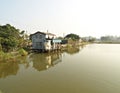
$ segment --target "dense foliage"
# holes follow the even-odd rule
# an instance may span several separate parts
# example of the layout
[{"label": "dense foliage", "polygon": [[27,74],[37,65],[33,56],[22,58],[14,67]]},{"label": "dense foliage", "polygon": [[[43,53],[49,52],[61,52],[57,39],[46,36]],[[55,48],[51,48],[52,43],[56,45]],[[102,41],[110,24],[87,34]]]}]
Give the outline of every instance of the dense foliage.
[{"label": "dense foliage", "polygon": [[9,25],[11,24],[5,24],[7,25],[3,25],[1,26],[0,24],[0,50],[4,51],[5,52],[13,51],[14,50],[19,48],[24,47],[23,44],[26,45],[24,44],[25,42],[24,35],[24,31],[19,32],[21,31],[20,30],[15,28],[16,27]]},{"label": "dense foliage", "polygon": [[80,39],[79,35],[77,35],[72,33],[67,35],[66,34],[65,38],[69,39],[69,38],[73,40],[79,40]]}]

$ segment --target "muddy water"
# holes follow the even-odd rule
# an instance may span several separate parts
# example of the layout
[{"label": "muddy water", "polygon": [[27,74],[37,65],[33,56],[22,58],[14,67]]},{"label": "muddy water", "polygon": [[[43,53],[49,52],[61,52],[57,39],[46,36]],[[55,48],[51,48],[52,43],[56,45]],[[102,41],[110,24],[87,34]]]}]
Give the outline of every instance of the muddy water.
[{"label": "muddy water", "polygon": [[68,49],[68,50],[61,53],[60,52],[56,53],[48,54],[31,54],[26,58],[21,58],[20,60],[22,61],[18,62],[1,62],[0,65],[0,93],[120,93],[120,45],[118,44],[92,44],[84,47],[74,48]]}]

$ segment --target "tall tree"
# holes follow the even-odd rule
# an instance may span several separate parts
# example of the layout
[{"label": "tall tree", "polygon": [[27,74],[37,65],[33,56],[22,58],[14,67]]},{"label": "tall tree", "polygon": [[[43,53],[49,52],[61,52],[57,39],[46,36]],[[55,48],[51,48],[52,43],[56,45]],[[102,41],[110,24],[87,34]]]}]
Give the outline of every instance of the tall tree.
[{"label": "tall tree", "polygon": [[65,38],[69,39],[67,38],[69,38],[73,40],[79,40],[80,39],[79,35],[71,33],[71,34],[66,35]]},{"label": "tall tree", "polygon": [[12,50],[16,48],[18,46],[20,37],[20,30],[15,28],[16,27],[9,25],[11,24],[5,24],[7,25],[0,26],[0,43],[2,47],[3,51],[7,52]]}]

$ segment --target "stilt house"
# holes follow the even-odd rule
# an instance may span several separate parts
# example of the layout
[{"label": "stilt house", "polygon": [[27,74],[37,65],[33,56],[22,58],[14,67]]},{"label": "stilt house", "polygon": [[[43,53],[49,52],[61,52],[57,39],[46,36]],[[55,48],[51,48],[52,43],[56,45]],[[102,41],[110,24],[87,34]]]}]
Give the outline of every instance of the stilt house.
[{"label": "stilt house", "polygon": [[46,32],[48,33],[40,32],[39,31],[35,33],[30,35],[30,37],[32,41],[32,49],[36,51],[47,51],[56,50],[61,48],[61,40],[60,39],[56,39],[56,35],[51,33]]}]

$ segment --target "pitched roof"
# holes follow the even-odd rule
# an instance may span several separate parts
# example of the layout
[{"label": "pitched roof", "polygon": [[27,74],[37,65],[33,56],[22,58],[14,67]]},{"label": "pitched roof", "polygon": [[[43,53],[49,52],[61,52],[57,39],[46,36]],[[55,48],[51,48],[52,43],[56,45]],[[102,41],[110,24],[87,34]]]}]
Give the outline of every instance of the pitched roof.
[{"label": "pitched roof", "polygon": [[45,32],[47,33],[38,31],[35,33],[30,35],[30,36],[34,35],[38,33],[46,35],[50,35],[55,36],[57,35],[51,33]]},{"label": "pitched roof", "polygon": [[31,36],[39,33],[42,34],[46,34],[43,32],[38,31],[36,33],[29,35]]}]

